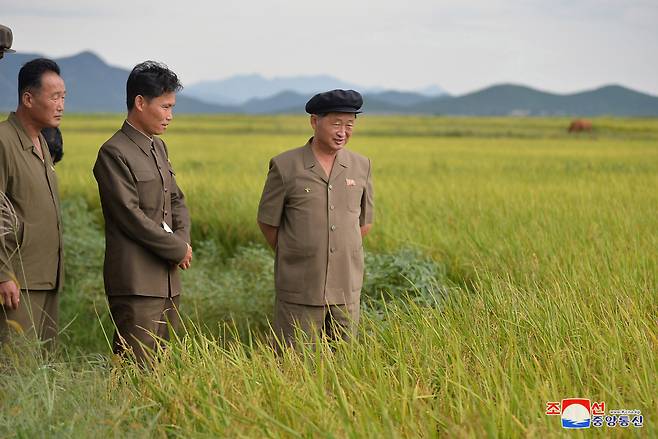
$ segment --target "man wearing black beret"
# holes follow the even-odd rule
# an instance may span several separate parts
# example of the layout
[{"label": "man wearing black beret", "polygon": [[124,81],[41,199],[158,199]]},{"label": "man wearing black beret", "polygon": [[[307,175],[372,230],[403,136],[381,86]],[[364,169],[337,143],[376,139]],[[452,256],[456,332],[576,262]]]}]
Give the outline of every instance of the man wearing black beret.
[{"label": "man wearing black beret", "polygon": [[359,317],[359,301],[363,278],[364,262],[362,239],[371,229],[374,204],[370,159],[344,148],[350,138],[363,101],[359,93],[352,90],[332,90],[312,97],[305,106],[314,134],[305,145],[282,153],[270,160],[269,169],[258,211],[258,223],[268,243],[275,251],[275,286],[276,292],[274,329],[282,344],[294,345],[295,327],[311,340],[317,335],[333,339],[349,339],[355,332]]}]

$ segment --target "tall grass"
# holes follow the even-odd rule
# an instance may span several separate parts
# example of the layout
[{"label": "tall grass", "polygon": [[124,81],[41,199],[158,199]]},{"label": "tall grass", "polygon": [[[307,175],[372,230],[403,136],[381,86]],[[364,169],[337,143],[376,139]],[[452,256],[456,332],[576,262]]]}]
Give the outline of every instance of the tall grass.
[{"label": "tall grass", "polygon": [[607,408],[641,409],[646,418],[644,428],[603,428],[586,434],[655,436],[658,416],[658,301],[657,291],[658,121],[650,119],[596,119],[594,135],[566,136],[567,119],[481,119],[425,117],[361,117],[350,146],[373,159],[377,205],[375,228],[368,238],[364,312],[357,341],[276,357],[265,341],[273,297],[271,253],[265,249],[255,223],[255,212],[270,155],[305,142],[309,130],[303,117],[180,116],[166,137],[179,183],[185,191],[193,218],[194,267],[184,277],[188,334],[170,345],[157,369],[147,374],[109,358],[105,332],[110,331],[101,278],[102,250],[101,217],[91,170],[97,148],[121,123],[120,116],[72,116],[63,125],[67,155],[57,169],[65,202],[65,237],[68,279],[61,306],[64,329],[58,354],[44,362],[37,350],[5,345],[1,358],[0,437],[152,436],[200,437],[540,437],[565,435],[557,418],[544,416],[545,402],[578,396],[606,402]]}]

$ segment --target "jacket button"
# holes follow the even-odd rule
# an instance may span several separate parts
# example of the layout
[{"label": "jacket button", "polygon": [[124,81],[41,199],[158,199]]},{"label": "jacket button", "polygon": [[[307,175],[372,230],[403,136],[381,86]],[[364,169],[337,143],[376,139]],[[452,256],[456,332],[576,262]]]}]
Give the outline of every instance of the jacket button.
[{"label": "jacket button", "polygon": [[328,189],[330,190],[334,189],[333,188],[332,184],[329,184]]},{"label": "jacket button", "polygon": [[330,252],[333,253],[334,253],[336,249],[333,247],[331,249],[330,247]]},{"label": "jacket button", "polygon": [[169,191],[168,190],[165,186],[164,191],[165,192]]},{"label": "jacket button", "polygon": [[336,230],[336,226],[335,225],[331,225],[331,230],[334,231]]},{"label": "jacket button", "polygon": [[334,205],[330,205],[330,210],[334,210],[335,208],[335,206]]}]

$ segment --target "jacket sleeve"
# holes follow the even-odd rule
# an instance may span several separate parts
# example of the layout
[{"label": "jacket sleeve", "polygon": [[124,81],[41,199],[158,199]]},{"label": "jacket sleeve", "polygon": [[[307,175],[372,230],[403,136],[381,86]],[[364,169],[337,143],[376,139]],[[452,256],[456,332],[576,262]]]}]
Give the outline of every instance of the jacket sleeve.
[{"label": "jacket sleeve", "polygon": [[286,191],[285,190],[285,181],[276,163],[273,158],[270,162],[268,173],[259,204],[257,218],[259,222],[275,227],[279,227],[285,202]]},{"label": "jacket sleeve", "polygon": [[6,247],[7,242],[5,239],[10,233],[14,233],[13,226],[12,211],[10,202],[6,195],[9,177],[9,165],[7,160],[5,146],[0,142],[0,233],[0,283],[14,279],[14,275],[12,266],[10,262],[11,250]]},{"label": "jacket sleeve", "polygon": [[191,231],[191,222],[189,212],[186,206],[184,194],[177,184],[174,171],[168,156],[168,151],[165,143],[162,141],[167,158],[169,170],[171,174],[171,185],[170,189],[171,199],[172,227],[174,234],[178,236],[187,243],[191,243],[191,239],[190,235]]},{"label": "jacket sleeve", "polygon": [[101,148],[93,172],[98,184],[101,203],[106,216],[113,221],[124,234],[137,243],[163,259],[175,263],[181,262],[187,251],[187,245],[185,240],[175,234],[167,233],[160,225],[146,216],[139,206],[139,198],[136,183],[124,158],[114,152]]},{"label": "jacket sleeve", "polygon": [[171,204],[173,228],[174,234],[178,236],[187,243],[191,242],[190,232],[191,226],[190,216],[187,207],[186,207],[184,194],[178,186],[175,180],[175,174],[172,173],[171,196]]},{"label": "jacket sleeve", "polygon": [[370,160],[368,160],[368,170],[366,180],[366,184],[364,192],[362,196],[361,203],[361,212],[359,220],[360,226],[368,225],[373,223],[374,217],[374,194],[372,172],[372,166]]}]

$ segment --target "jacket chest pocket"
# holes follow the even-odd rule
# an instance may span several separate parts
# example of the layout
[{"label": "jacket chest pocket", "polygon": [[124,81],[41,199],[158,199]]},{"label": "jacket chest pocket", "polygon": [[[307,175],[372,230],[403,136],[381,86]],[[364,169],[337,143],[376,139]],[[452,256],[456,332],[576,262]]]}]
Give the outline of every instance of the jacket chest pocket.
[{"label": "jacket chest pocket", "polygon": [[359,186],[353,186],[347,188],[347,206],[349,211],[356,213],[360,213],[361,209],[361,201],[363,193],[363,188]]},{"label": "jacket chest pocket", "polygon": [[159,177],[153,170],[134,170],[133,173],[135,177],[139,200],[139,206],[143,209],[157,209],[161,201],[162,184]]}]

